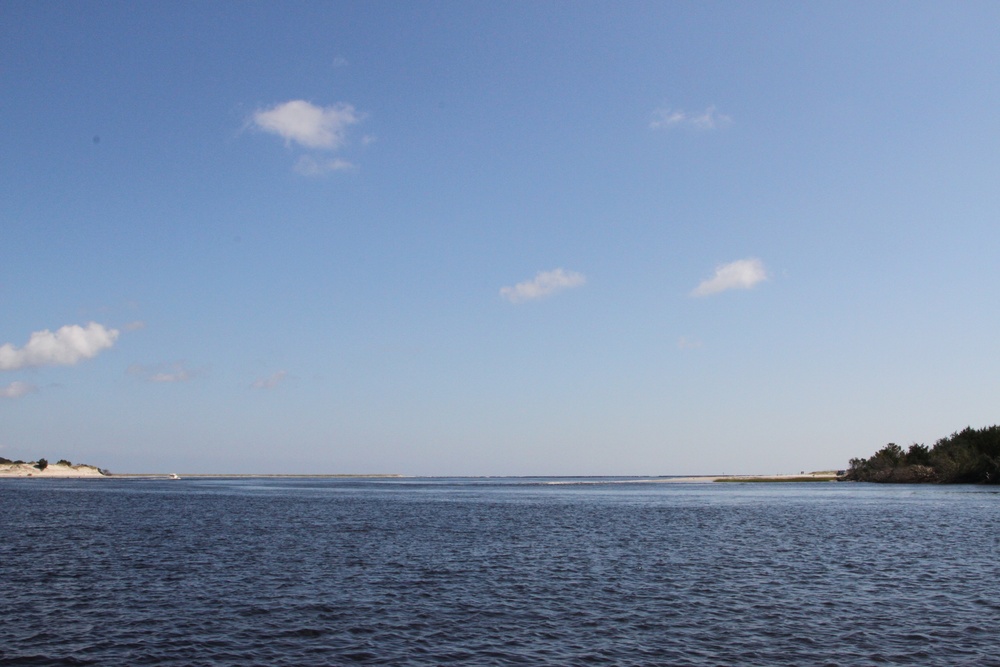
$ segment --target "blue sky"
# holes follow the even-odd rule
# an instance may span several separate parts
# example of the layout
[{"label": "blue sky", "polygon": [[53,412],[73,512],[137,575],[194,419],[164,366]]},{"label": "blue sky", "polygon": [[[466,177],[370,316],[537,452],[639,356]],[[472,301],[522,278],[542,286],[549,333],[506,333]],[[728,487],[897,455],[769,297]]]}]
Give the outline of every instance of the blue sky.
[{"label": "blue sky", "polygon": [[539,3],[395,2],[43,3],[8,1],[0,13],[0,457],[83,460],[116,471],[400,473],[423,475],[764,473],[836,468],[891,441],[929,443],[962,427],[995,424],[1000,375],[1000,220],[1000,48],[997,3]]}]

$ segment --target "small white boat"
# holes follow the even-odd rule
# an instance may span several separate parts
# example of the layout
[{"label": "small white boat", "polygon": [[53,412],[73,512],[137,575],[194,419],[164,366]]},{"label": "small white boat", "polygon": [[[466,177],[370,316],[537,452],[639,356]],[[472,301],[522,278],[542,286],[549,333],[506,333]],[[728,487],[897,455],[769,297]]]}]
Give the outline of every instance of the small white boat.
[{"label": "small white boat", "polygon": [[169,475],[169,477],[170,479],[177,480],[181,479],[180,476],[175,473],[173,473]]}]

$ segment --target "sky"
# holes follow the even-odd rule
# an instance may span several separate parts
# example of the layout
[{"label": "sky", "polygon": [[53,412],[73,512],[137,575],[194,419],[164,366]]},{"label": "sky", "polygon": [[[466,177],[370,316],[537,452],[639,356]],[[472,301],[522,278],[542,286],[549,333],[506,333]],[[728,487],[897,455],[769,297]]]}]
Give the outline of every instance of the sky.
[{"label": "sky", "polygon": [[993,2],[504,2],[5,2],[0,10],[0,457],[68,459],[119,472],[391,473],[413,475],[614,475],[761,474],[842,468],[889,442],[929,444],[957,430],[1000,422],[1000,186],[1000,4]]}]

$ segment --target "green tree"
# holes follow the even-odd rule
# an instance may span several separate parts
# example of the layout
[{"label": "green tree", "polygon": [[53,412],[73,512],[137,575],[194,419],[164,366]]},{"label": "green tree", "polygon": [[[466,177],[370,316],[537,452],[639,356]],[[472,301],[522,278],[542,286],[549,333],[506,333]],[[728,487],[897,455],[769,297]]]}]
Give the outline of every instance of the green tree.
[{"label": "green tree", "polygon": [[38,470],[43,471],[48,465],[48,461],[44,458],[40,458],[37,462],[35,466]]},{"label": "green tree", "polygon": [[930,456],[930,450],[926,445],[914,443],[909,448],[904,458],[906,465],[930,465],[931,461]]},{"label": "green tree", "polygon": [[889,443],[875,454],[875,458],[882,462],[882,467],[895,467],[901,462],[904,456],[904,452],[900,446],[894,443]]},{"label": "green tree", "polygon": [[844,478],[856,481],[885,482],[923,482],[1000,484],[1000,426],[991,426],[976,430],[968,427],[947,437],[939,439],[931,448],[915,443],[905,453],[897,444],[889,443],[869,459],[859,458],[850,460],[850,466]]}]

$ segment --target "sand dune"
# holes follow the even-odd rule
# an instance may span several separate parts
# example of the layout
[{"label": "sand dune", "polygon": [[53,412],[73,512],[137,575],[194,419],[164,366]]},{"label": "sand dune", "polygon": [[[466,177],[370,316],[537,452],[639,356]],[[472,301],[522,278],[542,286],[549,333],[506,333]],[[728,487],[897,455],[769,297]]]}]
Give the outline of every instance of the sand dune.
[{"label": "sand dune", "polygon": [[39,470],[31,463],[9,463],[0,465],[0,477],[30,477],[65,478],[100,477],[104,476],[97,467],[88,465],[79,465],[69,466],[62,464],[50,464],[43,470]]}]

